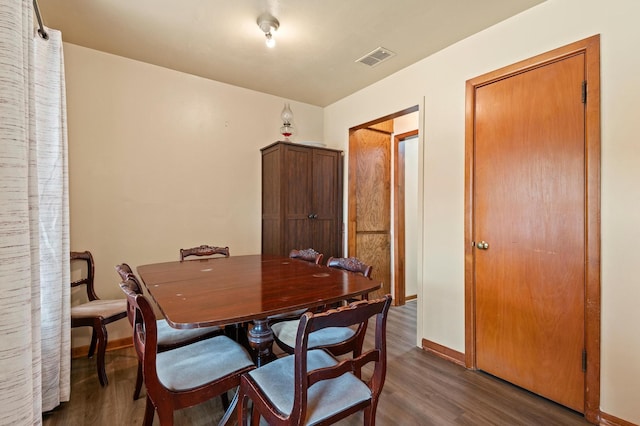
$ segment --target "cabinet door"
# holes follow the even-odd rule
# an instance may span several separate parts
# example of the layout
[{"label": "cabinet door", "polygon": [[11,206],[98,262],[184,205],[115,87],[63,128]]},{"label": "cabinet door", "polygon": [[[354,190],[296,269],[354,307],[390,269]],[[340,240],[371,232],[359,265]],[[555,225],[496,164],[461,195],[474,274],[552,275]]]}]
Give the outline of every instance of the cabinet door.
[{"label": "cabinet door", "polygon": [[312,213],[312,157],[313,153],[311,148],[286,145],[284,153],[284,173],[283,177],[284,207],[284,256],[292,249],[301,249],[313,247],[313,240],[311,234],[309,217]]},{"label": "cabinet door", "polygon": [[314,248],[325,255],[325,260],[330,256],[339,257],[341,253],[341,225],[342,181],[341,167],[342,161],[341,152],[313,149],[312,186],[312,211],[311,230]]}]

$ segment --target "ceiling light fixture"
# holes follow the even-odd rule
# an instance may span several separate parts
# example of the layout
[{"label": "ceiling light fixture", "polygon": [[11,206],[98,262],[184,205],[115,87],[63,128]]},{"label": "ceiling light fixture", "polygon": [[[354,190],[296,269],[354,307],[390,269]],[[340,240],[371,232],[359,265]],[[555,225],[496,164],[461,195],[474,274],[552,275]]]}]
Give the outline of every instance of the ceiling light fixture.
[{"label": "ceiling light fixture", "polygon": [[272,33],[276,31],[279,27],[279,22],[276,18],[268,14],[264,14],[257,18],[257,24],[260,28],[265,34],[266,40],[266,45],[271,48],[275,46],[275,40]]}]

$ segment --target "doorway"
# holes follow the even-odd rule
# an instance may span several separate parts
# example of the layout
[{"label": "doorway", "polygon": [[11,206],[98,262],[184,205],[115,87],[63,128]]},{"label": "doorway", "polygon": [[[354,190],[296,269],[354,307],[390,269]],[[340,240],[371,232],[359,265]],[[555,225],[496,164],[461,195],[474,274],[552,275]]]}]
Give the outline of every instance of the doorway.
[{"label": "doorway", "polygon": [[[401,142],[413,135],[408,134],[397,139],[398,133],[417,132],[418,122],[418,105],[410,108],[352,128],[349,133],[348,217],[348,256],[353,256],[373,266],[372,278],[382,282],[383,286],[373,297],[388,293],[394,294],[394,304],[404,304],[406,287],[404,280],[404,269],[398,274],[398,268],[405,263],[405,257],[399,253],[398,242],[405,239],[405,221],[398,218],[399,195],[404,194],[404,185],[398,187],[397,149]],[[410,131],[405,127],[410,120],[414,120]],[[416,163],[417,171],[417,158],[412,158]]]},{"label": "doorway", "polygon": [[599,408],[600,325],[599,228],[598,220],[600,208],[599,37],[595,36],[468,81],[467,88],[465,204],[465,230],[466,366],[490,373],[582,413],[591,421],[596,420]]}]

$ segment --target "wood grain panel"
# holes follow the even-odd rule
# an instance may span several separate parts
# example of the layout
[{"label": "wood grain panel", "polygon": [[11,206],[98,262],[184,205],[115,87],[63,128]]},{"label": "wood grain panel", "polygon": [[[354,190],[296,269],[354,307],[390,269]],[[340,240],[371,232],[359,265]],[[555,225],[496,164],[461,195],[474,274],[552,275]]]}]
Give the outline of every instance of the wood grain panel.
[{"label": "wood grain panel", "polygon": [[475,241],[488,241],[488,250],[476,250],[476,334],[477,365],[481,369],[579,411],[584,410],[584,373],[582,369],[582,352],[584,348],[584,287],[585,243],[584,108],[581,91],[584,74],[584,55],[577,55],[476,89],[475,198]]},{"label": "wood grain panel", "polygon": [[358,155],[356,169],[357,177],[356,200],[357,232],[384,231],[390,231],[390,138],[387,134],[376,132],[367,129],[357,130]]},{"label": "wood grain panel", "polygon": [[357,240],[358,252],[357,257],[365,263],[373,266],[373,270],[371,276],[373,280],[382,282],[382,288],[373,294],[371,297],[377,297],[391,292],[390,287],[390,278],[391,274],[389,258],[390,240],[389,234],[385,233],[357,233]]}]

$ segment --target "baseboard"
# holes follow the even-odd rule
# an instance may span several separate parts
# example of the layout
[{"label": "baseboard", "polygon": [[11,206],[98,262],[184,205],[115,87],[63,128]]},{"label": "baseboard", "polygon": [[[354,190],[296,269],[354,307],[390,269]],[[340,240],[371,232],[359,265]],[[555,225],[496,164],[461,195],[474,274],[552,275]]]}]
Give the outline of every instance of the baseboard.
[{"label": "baseboard", "polygon": [[439,357],[464,367],[465,365],[465,356],[463,353],[453,350],[449,348],[426,339],[422,339],[422,347],[424,351],[430,352]]},{"label": "baseboard", "polygon": [[[110,351],[120,349],[127,347],[131,347],[133,345],[132,340],[132,336],[127,338],[118,339],[112,340],[108,340],[107,344],[106,351]],[[86,357],[89,349],[89,345],[84,346],[74,347],[71,350],[71,355],[72,359],[77,358]]]},{"label": "baseboard", "polygon": [[405,296],[405,301],[409,301],[412,300],[417,299],[417,295],[407,295],[409,296]]},{"label": "baseboard", "polygon": [[604,426],[639,426],[634,423],[624,420],[603,412],[600,412],[600,418],[599,425]]}]

